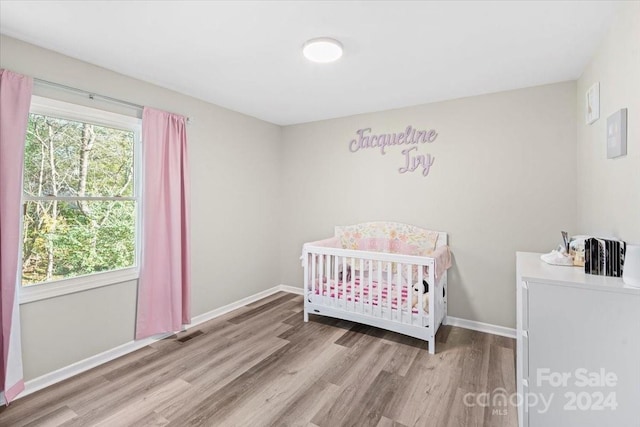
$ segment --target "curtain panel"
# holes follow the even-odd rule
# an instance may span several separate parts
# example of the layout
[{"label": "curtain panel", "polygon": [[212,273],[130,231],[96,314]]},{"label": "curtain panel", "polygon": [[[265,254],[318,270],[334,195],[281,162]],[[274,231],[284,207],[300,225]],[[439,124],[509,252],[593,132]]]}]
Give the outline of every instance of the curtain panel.
[{"label": "curtain panel", "polygon": [[143,178],[142,213],[142,243],[136,326],[136,340],[160,333],[177,331],[190,322],[190,248],[189,225],[189,193],[186,124],[185,117],[146,107],[143,112],[142,133]]},{"label": "curtain panel", "polygon": [[21,270],[21,262],[19,258],[21,241],[21,219],[22,181],[25,141],[33,84],[33,79],[4,69],[0,69],[0,318],[2,333],[0,363],[0,383],[6,404],[10,403],[24,388],[20,330],[20,320],[18,298]]}]

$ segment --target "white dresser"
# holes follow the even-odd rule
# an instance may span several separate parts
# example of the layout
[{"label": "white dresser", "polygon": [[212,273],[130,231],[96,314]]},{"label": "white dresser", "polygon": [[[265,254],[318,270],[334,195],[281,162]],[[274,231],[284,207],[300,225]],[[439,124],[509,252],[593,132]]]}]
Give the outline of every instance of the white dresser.
[{"label": "white dresser", "polygon": [[518,406],[519,426],[524,427],[640,427],[640,289],[627,288],[620,278],[586,275],[581,267],[552,266],[540,261],[540,254],[517,252],[517,391],[523,404]]}]

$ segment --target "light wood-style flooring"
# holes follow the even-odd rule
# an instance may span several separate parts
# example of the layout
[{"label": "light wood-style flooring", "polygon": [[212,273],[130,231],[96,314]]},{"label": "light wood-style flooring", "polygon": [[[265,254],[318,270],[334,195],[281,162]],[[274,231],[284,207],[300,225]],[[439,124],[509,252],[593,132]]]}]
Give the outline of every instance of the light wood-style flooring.
[{"label": "light wood-style flooring", "polygon": [[501,393],[509,395],[515,392],[514,340],[444,325],[437,334],[437,354],[429,355],[425,342],[390,332],[341,320],[312,316],[309,324],[302,321],[303,296],[278,292],[271,296],[23,398],[0,410],[0,426],[317,426],[322,427],[351,426],[517,426],[516,408],[464,405],[475,401],[473,393]]}]

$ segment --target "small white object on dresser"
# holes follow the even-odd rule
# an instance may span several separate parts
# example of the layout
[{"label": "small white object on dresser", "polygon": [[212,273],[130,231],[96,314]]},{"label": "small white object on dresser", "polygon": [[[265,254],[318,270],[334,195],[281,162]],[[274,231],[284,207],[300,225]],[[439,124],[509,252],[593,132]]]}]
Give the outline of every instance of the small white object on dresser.
[{"label": "small white object on dresser", "polygon": [[621,278],[587,275],[581,267],[552,266],[541,261],[538,253],[518,252],[516,270],[517,282],[517,380],[519,426],[524,427],[587,427],[591,426],[640,427],[640,290],[625,286]]}]

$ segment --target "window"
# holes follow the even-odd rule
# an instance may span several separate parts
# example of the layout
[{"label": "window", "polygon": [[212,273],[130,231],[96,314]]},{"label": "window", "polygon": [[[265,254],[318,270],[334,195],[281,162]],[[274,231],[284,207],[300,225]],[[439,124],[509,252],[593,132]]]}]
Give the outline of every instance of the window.
[{"label": "window", "polygon": [[136,278],[139,210],[139,161],[140,119],[33,96],[27,131],[23,180],[23,217],[22,282],[23,294],[37,299]]}]

